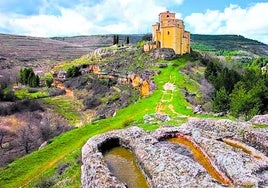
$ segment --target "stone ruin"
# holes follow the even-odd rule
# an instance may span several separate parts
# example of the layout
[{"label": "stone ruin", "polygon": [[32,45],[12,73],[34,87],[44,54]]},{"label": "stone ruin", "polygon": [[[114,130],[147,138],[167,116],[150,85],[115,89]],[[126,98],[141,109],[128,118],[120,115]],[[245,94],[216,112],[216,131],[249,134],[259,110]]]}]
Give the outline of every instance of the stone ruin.
[{"label": "stone ruin", "polygon": [[[169,187],[268,187],[268,154],[267,150],[268,146],[268,128],[254,128],[253,124],[257,122],[264,117],[260,117],[250,122],[235,122],[228,120],[201,119],[193,118],[181,126],[177,127],[163,127],[153,132],[146,132],[142,129],[138,127],[132,127],[125,129],[112,131],[107,133],[95,136],[88,140],[82,149],[82,174],[81,176],[82,186],[86,188],[93,187],[97,187],[101,188],[106,187],[128,187],[111,173],[103,158],[103,150],[104,146],[109,149],[115,146],[121,146],[130,150],[133,154],[137,164],[144,175],[150,187],[160,187],[158,188]],[[211,164],[220,175],[224,181],[220,182],[213,178],[203,166],[195,159],[181,151],[180,145],[169,142],[167,138],[180,137],[184,139],[186,138],[203,152],[205,157],[209,159]]]}]

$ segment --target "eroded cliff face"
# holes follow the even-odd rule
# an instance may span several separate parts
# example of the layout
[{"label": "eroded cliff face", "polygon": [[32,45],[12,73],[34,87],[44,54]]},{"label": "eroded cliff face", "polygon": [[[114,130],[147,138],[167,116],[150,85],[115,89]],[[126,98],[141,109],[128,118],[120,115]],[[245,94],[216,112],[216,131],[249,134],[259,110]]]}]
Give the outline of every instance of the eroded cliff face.
[{"label": "eroded cliff face", "polygon": [[[268,130],[267,128],[258,129],[254,128],[252,122],[235,122],[228,120],[222,120],[200,119],[193,118],[181,126],[177,127],[164,127],[152,132],[146,132],[140,128],[136,127],[131,127],[127,129],[113,131],[93,137],[85,144],[82,150],[82,160],[83,162],[81,179],[83,187],[125,187],[127,186],[111,173],[103,158],[103,148],[108,149],[117,146],[125,147],[130,150],[133,154],[139,167],[146,178],[150,187],[244,187],[268,187],[268,168],[267,145],[267,140]],[[167,140],[170,138],[178,138],[181,143],[173,143]],[[209,171],[210,169],[218,174],[220,178],[215,178]],[[210,167],[207,169],[202,161],[205,157]],[[257,139],[260,135],[262,139]],[[249,134],[254,135],[250,137]]]}]

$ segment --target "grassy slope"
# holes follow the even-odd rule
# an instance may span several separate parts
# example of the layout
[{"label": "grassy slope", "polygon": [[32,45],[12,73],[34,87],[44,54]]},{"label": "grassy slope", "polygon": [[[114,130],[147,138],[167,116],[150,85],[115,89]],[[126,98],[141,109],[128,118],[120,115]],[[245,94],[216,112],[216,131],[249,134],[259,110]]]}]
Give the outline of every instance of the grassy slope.
[{"label": "grassy slope", "polygon": [[[193,112],[189,109],[189,105],[185,100],[179,88],[183,87],[192,87],[192,85],[188,84],[182,74],[178,70],[178,66],[181,67],[186,63],[186,58],[179,58],[181,59],[169,62],[169,66],[165,69],[161,69],[161,74],[155,77],[155,82],[157,83],[158,89],[149,97],[141,99],[136,103],[118,111],[116,117],[110,118],[103,120],[97,121],[91,124],[75,129],[56,138],[50,144],[44,148],[31,154],[17,160],[10,164],[8,168],[0,171],[0,183],[1,187],[32,187],[33,183],[45,175],[52,176],[60,163],[67,162],[72,163],[65,175],[61,178],[70,179],[69,183],[62,185],[54,186],[57,187],[80,187],[80,166],[74,162],[81,153],[81,148],[90,137],[110,130],[122,128],[125,123],[129,121],[143,122],[142,120],[144,115],[154,113],[157,106],[163,95],[163,85],[167,82],[174,83],[178,88],[173,94],[173,99],[163,105],[164,107],[161,112],[167,113],[171,116],[180,115],[184,115],[183,121],[173,122],[175,124],[186,121],[187,116],[193,116]],[[148,130],[157,128],[159,126],[149,125],[144,125],[143,123],[142,127]],[[170,104],[174,106],[174,112],[167,108]],[[173,64],[177,64],[177,66],[172,66]]]}]

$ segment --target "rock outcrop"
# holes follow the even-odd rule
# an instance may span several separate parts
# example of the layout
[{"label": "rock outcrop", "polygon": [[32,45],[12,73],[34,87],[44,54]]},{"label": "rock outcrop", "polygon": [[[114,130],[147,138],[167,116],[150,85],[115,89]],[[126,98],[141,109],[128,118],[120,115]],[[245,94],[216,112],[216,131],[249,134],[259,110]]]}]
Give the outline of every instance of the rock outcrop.
[{"label": "rock outcrop", "polygon": [[[235,122],[228,120],[214,120],[193,119],[178,127],[164,127],[152,132],[146,132],[140,128],[136,127],[131,127],[127,129],[112,131],[89,139],[82,149],[82,159],[83,163],[82,170],[82,183],[83,187],[126,187],[125,183],[119,181],[109,170],[103,159],[102,151],[117,146],[121,146],[130,150],[133,154],[139,167],[146,178],[150,187],[224,187],[228,186],[241,187],[264,187],[268,186],[268,158],[258,150],[259,146],[256,140],[245,142],[246,134],[256,131],[250,122]],[[204,151],[205,155],[214,167],[225,177],[227,184],[215,180],[201,164],[200,162],[191,155],[191,150],[180,144],[175,144],[167,141],[168,138],[175,137],[179,135],[186,135],[181,138],[187,137],[194,143],[195,147],[200,147],[200,150]],[[267,138],[267,129],[258,130],[264,138]],[[258,152],[254,156],[250,151]],[[258,140],[258,142],[266,142],[267,140]],[[267,149],[267,145],[264,144],[261,146]]]},{"label": "rock outcrop", "polygon": [[157,48],[159,49],[155,49],[152,53],[153,58],[156,59],[172,60],[173,59],[176,57],[175,51],[171,48]]}]

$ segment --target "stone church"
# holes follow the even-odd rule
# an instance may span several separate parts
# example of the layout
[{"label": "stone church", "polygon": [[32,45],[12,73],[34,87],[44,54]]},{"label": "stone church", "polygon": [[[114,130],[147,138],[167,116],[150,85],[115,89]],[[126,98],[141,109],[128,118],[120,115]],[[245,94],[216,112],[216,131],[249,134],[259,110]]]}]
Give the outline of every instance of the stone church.
[{"label": "stone church", "polygon": [[149,51],[153,48],[172,48],[175,52],[177,54],[181,54],[190,53],[190,33],[187,31],[185,31],[185,27],[183,21],[184,20],[176,19],[175,17],[175,13],[174,13],[167,11],[159,14],[159,20],[156,24],[152,25],[152,40],[153,44],[148,44],[144,46],[144,51]]}]

